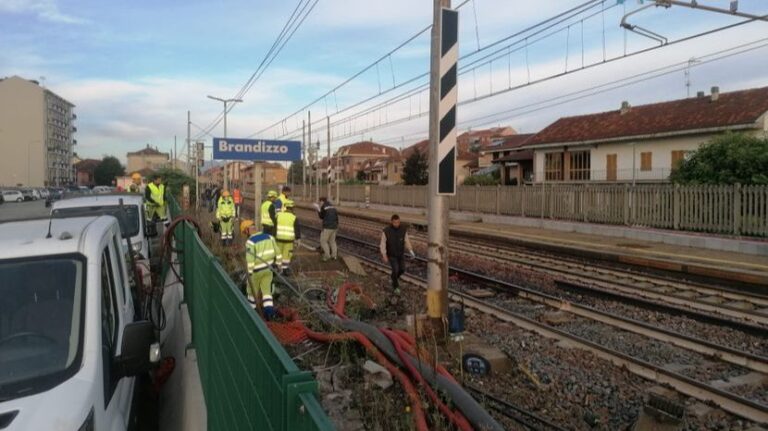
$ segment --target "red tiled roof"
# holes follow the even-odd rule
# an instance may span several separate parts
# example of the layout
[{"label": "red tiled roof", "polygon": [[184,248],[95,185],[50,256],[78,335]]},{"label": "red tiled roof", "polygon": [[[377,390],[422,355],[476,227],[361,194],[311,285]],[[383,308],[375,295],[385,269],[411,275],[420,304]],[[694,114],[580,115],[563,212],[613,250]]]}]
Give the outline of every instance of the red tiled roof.
[{"label": "red tiled roof", "polygon": [[341,156],[367,156],[386,155],[390,156],[398,154],[398,150],[396,148],[384,145],[369,141],[363,141],[352,144],[343,146],[338,150]]},{"label": "red tiled roof", "polygon": [[502,143],[498,145],[489,146],[484,148],[482,152],[494,152],[506,150],[510,150],[518,148],[526,144],[535,134],[519,134],[517,135],[513,135],[504,139]]},{"label": "red tiled roof", "polygon": [[697,97],[631,107],[628,113],[622,114],[619,110],[586,115],[561,118],[534,136],[525,146],[531,146],[550,143],[565,143],[607,140],[638,136],[713,128],[752,124],[762,115],[768,111],[768,87],[759,88],[720,94],[718,100],[712,101],[710,97]]},{"label": "red tiled roof", "polygon": [[515,161],[532,160],[534,156],[533,150],[523,150],[521,151],[517,151],[504,157],[494,160],[493,159],[493,163]]},{"label": "red tiled roof", "polygon": [[164,153],[148,146],[147,147],[141,150],[134,152],[130,152],[126,154],[129,156],[135,155],[156,156],[162,156],[169,157],[169,153]]},{"label": "red tiled roof", "polygon": [[[417,148],[422,154],[429,155],[429,140],[422,140],[402,150],[401,154],[402,160],[407,159]],[[477,156],[469,151],[469,142],[465,140],[462,142],[457,142],[458,153],[456,158],[459,160],[471,160]]]}]

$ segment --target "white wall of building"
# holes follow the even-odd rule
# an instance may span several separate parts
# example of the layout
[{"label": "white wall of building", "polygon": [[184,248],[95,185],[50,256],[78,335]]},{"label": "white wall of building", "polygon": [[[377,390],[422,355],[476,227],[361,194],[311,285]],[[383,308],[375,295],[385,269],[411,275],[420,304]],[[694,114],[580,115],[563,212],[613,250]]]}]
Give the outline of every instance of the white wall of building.
[{"label": "white wall of building", "polygon": [[43,186],[46,178],[45,137],[44,97],[42,88],[34,83],[16,78],[8,78],[0,83],[0,151],[2,155],[0,159],[0,186],[15,186],[19,184],[38,187]]}]

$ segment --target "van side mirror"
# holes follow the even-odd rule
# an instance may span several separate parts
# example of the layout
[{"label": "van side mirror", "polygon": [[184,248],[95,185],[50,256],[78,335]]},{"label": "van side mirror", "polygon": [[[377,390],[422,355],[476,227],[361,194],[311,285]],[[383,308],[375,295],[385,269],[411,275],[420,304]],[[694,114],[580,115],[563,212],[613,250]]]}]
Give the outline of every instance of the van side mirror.
[{"label": "van side mirror", "polygon": [[121,356],[116,359],[116,367],[122,377],[132,377],[149,371],[160,359],[160,348],[158,343],[155,338],[155,333],[153,324],[150,321],[144,320],[128,324],[124,329],[121,351]]}]

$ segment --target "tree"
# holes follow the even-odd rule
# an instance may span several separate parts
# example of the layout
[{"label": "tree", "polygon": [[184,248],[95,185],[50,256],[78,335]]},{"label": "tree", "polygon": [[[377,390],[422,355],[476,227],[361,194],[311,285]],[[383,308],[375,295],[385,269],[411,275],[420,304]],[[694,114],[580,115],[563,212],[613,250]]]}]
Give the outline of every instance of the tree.
[{"label": "tree", "polygon": [[694,152],[675,169],[669,178],[674,182],[684,184],[768,184],[768,139],[756,137],[739,133],[728,133],[714,138]]},{"label": "tree", "polygon": [[186,184],[190,186],[190,195],[193,201],[197,195],[196,192],[196,186],[195,179],[191,177],[181,170],[169,168],[163,168],[156,171],[155,174],[150,176],[149,180],[151,180],[157,175],[161,176],[168,192],[180,198],[183,185]]},{"label": "tree", "polygon": [[366,175],[365,171],[361,170],[358,170],[356,176],[356,180],[360,182],[365,182],[366,180]]},{"label": "tree", "polygon": [[402,173],[403,181],[405,185],[426,185],[428,182],[428,171],[429,165],[426,155],[422,153],[417,149],[406,159],[403,166]]},{"label": "tree", "polygon": [[118,176],[124,176],[125,172],[124,168],[116,157],[112,156],[105,156],[101,162],[94,170],[94,180],[97,185],[102,185],[111,186]]},{"label": "tree", "polygon": [[295,161],[291,163],[288,174],[289,181],[293,184],[302,184],[303,166],[303,162],[299,161]]}]

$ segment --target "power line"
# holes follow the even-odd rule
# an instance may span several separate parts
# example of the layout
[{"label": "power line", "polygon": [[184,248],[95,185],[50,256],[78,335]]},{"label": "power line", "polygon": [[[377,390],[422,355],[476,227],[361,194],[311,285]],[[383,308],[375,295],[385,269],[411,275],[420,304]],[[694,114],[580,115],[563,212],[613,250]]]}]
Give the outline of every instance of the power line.
[{"label": "power line", "polygon": [[[298,29],[303,23],[315,7],[319,0],[315,0],[307,11],[307,8],[310,4],[311,0],[299,0],[290,17],[286,22],[267,53],[263,58],[257,68],[241,88],[234,98],[238,99],[243,97],[247,93],[280,53]],[[204,135],[208,135],[224,118],[225,112],[222,111],[195,139],[198,139]],[[234,109],[235,104],[227,108],[227,113]]]},{"label": "power line", "polygon": [[[589,0],[576,6],[496,41],[478,50],[462,56],[459,60],[465,60],[509,40],[530,32],[540,27],[545,26],[527,37],[532,37],[559,24],[583,13],[599,5],[602,0]],[[292,113],[268,126],[248,136],[250,137],[257,136],[283,123],[292,117],[298,115],[343,87],[387,58],[429,30],[433,26],[429,25],[424,28],[409,38],[332,89]],[[359,106],[372,100],[424,78],[428,77],[430,73],[426,72],[408,79],[400,84],[367,98],[333,114],[337,115]],[[297,132],[298,128],[283,134],[283,136]],[[471,65],[487,58],[487,56],[472,62]],[[318,120],[313,124],[319,124],[322,130],[322,120]],[[457,7],[458,9],[470,0],[467,0]],[[607,7],[608,10],[616,5]],[[593,14],[583,20],[594,16]],[[495,51],[492,55],[499,51]]]}]

